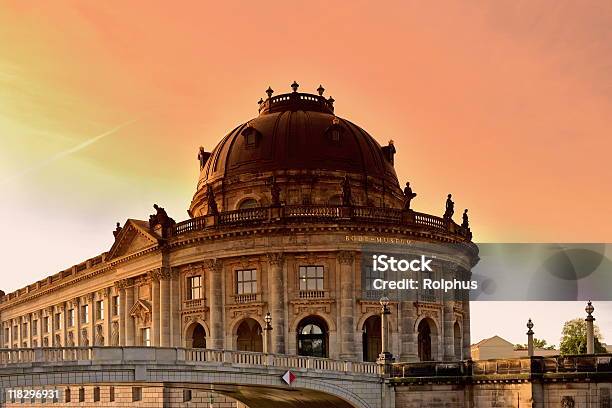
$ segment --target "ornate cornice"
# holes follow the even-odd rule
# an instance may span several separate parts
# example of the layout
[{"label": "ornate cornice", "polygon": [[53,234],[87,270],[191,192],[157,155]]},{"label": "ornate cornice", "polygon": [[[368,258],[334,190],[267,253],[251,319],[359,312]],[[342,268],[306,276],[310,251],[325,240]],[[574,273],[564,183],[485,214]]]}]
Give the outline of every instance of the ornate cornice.
[{"label": "ornate cornice", "polygon": [[203,261],[203,265],[206,270],[213,272],[219,272],[221,271],[223,267],[223,263],[221,260],[216,258],[211,258],[213,259],[207,259]]}]

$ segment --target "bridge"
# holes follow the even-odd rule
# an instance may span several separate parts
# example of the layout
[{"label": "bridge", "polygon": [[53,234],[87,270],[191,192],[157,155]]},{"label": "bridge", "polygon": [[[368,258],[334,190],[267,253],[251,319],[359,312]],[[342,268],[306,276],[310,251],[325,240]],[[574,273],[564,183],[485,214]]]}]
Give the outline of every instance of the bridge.
[{"label": "bridge", "polygon": [[[149,347],[69,347],[65,348],[0,349],[0,388],[5,389],[70,386],[111,384],[116,385],[161,384],[165,387],[174,387],[205,390],[230,397],[252,408],[321,406],[337,408],[380,408],[392,406],[392,397],[386,387],[381,364],[354,362],[319,358],[221,350]],[[288,369],[296,375],[296,379],[290,386],[281,379]]]}]

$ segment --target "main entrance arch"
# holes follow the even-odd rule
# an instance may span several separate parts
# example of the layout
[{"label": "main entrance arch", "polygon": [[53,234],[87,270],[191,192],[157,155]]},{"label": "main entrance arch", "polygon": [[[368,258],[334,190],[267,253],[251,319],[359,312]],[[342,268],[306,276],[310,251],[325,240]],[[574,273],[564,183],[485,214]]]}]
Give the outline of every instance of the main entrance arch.
[{"label": "main entrance arch", "polygon": [[362,331],[363,355],[363,361],[370,362],[375,362],[382,351],[381,332],[381,318],[377,315],[373,315],[366,319],[363,325]]},{"label": "main entrance arch", "polygon": [[298,355],[318,357],[328,357],[328,342],[329,338],[328,331],[328,327],[325,321],[321,318],[317,316],[308,316],[300,321],[297,332],[297,341]]},{"label": "main entrance arch", "polygon": [[245,318],[239,325],[236,332],[237,336],[236,343],[237,350],[242,351],[263,352],[262,328],[258,322],[251,318]]}]

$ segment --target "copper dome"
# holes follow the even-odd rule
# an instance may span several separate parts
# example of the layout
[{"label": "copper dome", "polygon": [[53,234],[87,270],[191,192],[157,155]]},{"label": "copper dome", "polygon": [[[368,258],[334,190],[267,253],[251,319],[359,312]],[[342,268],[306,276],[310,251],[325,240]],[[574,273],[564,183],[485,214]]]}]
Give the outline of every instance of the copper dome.
[{"label": "copper dome", "polygon": [[393,164],[393,145],[381,147],[372,136],[355,124],[334,115],[332,98],[324,98],[320,87],[318,95],[294,92],[271,97],[271,89],[268,90],[269,97],[264,101],[260,101],[259,116],[240,125],[223,138],[211,153],[201,171],[198,185],[198,189],[213,181],[242,174],[296,169],[337,171],[378,178],[390,186],[399,186]]}]

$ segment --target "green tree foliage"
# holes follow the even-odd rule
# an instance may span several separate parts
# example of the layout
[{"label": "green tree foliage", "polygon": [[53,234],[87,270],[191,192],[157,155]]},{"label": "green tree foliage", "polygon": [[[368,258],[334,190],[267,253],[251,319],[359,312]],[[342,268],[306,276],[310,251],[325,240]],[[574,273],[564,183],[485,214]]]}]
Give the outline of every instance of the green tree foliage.
[{"label": "green tree foliage", "polygon": [[[553,350],[555,349],[555,345],[548,345],[546,340],[542,339],[534,338],[534,348],[544,349],[549,350]],[[528,344],[515,344],[514,346],[514,350],[524,350],[528,348]]]},{"label": "green tree foliage", "polygon": [[[576,318],[569,321],[565,322],[562,332],[562,336],[560,344],[560,354],[586,354],[587,345],[586,344],[586,321],[580,318]],[[595,325],[594,329],[595,337],[594,341],[595,345],[595,353],[607,353],[606,349],[601,345],[600,341],[601,335],[598,327]]]}]

